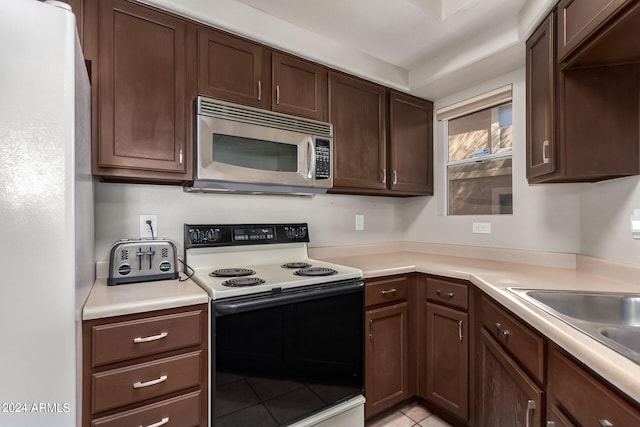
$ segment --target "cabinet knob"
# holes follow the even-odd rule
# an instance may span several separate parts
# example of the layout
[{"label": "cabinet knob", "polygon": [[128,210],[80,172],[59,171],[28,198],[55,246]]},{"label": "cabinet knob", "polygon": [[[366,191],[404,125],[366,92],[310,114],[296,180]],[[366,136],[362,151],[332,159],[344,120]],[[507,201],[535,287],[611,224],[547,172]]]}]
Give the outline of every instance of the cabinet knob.
[{"label": "cabinet knob", "polygon": [[390,289],[381,291],[381,293],[384,297],[385,296],[389,294],[394,294],[398,291],[394,288]]},{"label": "cabinet knob", "polygon": [[259,79],[258,81],[258,101],[261,101],[262,89],[261,81]]},{"label": "cabinet knob", "polygon": [[280,84],[276,85],[276,104],[279,105],[280,103],[280,89],[279,85]]},{"label": "cabinet knob", "polygon": [[604,419],[605,420],[599,420],[599,426],[602,427],[614,427],[614,425],[610,422],[608,420]]},{"label": "cabinet knob", "polygon": [[500,332],[504,337],[508,337],[510,335],[510,331],[507,329],[503,329],[501,323],[497,322],[496,324],[495,322],[495,326],[499,334]]},{"label": "cabinet knob", "polygon": [[386,174],[387,176],[386,170],[384,167],[382,170],[381,168],[381,182],[384,184],[386,184],[386,179],[387,181]]}]

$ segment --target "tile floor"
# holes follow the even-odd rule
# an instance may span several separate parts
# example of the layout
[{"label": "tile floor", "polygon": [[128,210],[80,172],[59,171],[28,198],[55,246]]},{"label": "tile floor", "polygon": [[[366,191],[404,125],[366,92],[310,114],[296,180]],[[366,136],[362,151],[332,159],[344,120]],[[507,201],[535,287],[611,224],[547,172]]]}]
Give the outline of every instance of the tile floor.
[{"label": "tile floor", "polygon": [[451,427],[450,425],[429,412],[429,411],[417,402],[413,402],[387,415],[375,418],[366,423],[366,427]]}]

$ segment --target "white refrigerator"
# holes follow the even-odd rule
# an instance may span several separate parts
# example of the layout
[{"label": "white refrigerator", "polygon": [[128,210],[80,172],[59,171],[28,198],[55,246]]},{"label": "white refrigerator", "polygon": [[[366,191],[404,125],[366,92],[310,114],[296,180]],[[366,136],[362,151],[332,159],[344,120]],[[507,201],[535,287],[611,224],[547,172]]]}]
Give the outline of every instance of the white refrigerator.
[{"label": "white refrigerator", "polygon": [[94,207],[90,155],[90,86],[76,31],[75,16],[61,4],[49,4],[34,0],[0,0],[0,272],[0,427],[68,427],[80,424],[81,402],[81,311],[94,279]]}]

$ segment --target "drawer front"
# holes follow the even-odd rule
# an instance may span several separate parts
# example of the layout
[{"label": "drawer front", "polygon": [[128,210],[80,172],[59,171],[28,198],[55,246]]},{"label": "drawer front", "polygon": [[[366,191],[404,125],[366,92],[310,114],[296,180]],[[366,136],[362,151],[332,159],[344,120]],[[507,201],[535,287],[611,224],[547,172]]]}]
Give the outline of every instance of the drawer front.
[{"label": "drawer front", "polygon": [[503,347],[514,356],[524,368],[542,384],[544,381],[544,340],[541,336],[537,334],[515,317],[484,296],[481,305],[481,320],[484,327]]},{"label": "drawer front", "polygon": [[365,304],[367,307],[372,306],[405,300],[407,296],[407,276],[395,276],[385,279],[378,279],[371,281],[366,281],[365,294]]},{"label": "drawer front", "polygon": [[582,426],[640,426],[640,412],[637,408],[633,408],[606,387],[592,374],[555,349],[551,353],[549,363],[549,382],[548,389],[550,394]]},{"label": "drawer front", "polygon": [[468,286],[463,284],[428,277],[427,280],[427,299],[434,302],[447,305],[465,310],[468,310]]},{"label": "drawer front", "polygon": [[201,351],[198,351],[175,356],[98,373],[92,374],[92,413],[96,413],[152,398],[191,387],[199,385],[202,369]]},{"label": "drawer front", "polygon": [[199,310],[186,312],[96,326],[92,327],[92,367],[154,354],[200,344],[202,333],[201,329],[203,312]]},{"label": "drawer front", "polygon": [[132,410],[105,417],[96,419],[91,422],[91,427],[116,427],[147,426],[182,427],[196,427],[202,424],[201,416],[202,410],[201,392],[199,391],[180,396]]}]

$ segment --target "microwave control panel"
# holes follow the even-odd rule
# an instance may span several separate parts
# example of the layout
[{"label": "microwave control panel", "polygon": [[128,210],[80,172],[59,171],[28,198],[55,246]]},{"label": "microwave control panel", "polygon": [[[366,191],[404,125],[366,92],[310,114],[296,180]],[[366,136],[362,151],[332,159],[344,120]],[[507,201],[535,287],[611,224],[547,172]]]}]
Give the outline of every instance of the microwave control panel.
[{"label": "microwave control panel", "polygon": [[315,139],[315,179],[331,179],[331,152],[330,141],[325,139]]}]

